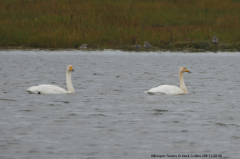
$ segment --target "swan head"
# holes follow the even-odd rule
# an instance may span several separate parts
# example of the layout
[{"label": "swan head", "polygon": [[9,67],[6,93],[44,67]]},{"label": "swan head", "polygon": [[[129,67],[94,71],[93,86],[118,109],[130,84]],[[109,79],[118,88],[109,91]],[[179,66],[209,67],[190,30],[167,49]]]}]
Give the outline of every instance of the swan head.
[{"label": "swan head", "polygon": [[185,72],[192,73],[185,67],[180,67],[179,72],[183,72],[181,73]]},{"label": "swan head", "polygon": [[67,67],[67,71],[70,72],[72,72],[70,71],[74,72],[72,65],[68,65]]}]

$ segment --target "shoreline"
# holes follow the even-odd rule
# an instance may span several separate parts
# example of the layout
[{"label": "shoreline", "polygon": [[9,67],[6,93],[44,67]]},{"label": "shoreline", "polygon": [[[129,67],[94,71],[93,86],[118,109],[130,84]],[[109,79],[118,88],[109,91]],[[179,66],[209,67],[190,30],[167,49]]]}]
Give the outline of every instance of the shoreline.
[{"label": "shoreline", "polygon": [[141,44],[139,49],[135,49],[135,45],[125,45],[102,48],[104,47],[91,47],[91,45],[87,48],[81,48],[80,50],[80,44],[79,47],[65,48],[64,47],[60,48],[52,48],[40,47],[10,46],[0,46],[0,50],[35,50],[33,49],[44,50],[52,51],[61,50],[73,50],[90,51],[94,51],[98,50],[103,51],[107,49],[124,51],[141,52],[152,51],[150,52],[165,51],[169,51],[174,52],[178,51],[195,52],[215,52],[219,51],[224,52],[239,52],[240,50],[240,44],[229,44],[218,42],[220,43],[215,43],[208,41],[189,41],[183,42],[177,41],[179,42],[168,44],[170,45],[164,45],[164,47],[152,46],[153,47],[149,49],[145,49]]}]

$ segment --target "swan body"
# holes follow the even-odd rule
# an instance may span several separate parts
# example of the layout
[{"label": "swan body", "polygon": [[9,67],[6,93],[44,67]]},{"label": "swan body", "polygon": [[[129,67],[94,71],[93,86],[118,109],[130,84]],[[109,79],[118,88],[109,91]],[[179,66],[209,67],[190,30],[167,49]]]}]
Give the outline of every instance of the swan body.
[{"label": "swan body", "polygon": [[148,91],[146,92],[149,94],[163,94],[170,95],[174,95],[179,94],[177,95],[184,94],[186,93],[178,87],[173,85],[162,85],[154,88],[152,88]]},{"label": "swan body", "polygon": [[27,89],[27,93],[28,92],[32,94],[64,94],[69,93],[69,92],[62,88],[54,85],[44,84],[37,86],[33,86]]},{"label": "swan body", "polygon": [[172,95],[180,95],[187,94],[188,92],[183,79],[183,72],[187,72],[192,73],[189,70],[184,67],[180,67],[179,72],[180,84],[180,88],[176,86],[172,85],[163,85],[153,88],[152,88],[148,91],[144,92],[149,94],[152,95],[157,94],[161,95],[159,94]]},{"label": "swan body", "polygon": [[67,68],[66,74],[66,78],[67,86],[68,90],[66,90],[60,87],[53,85],[44,84],[37,86],[33,86],[27,89],[26,91],[32,94],[60,94],[75,93],[75,91],[72,84],[71,78],[71,74],[72,70],[74,73],[73,67],[72,69],[72,65],[69,65]]}]

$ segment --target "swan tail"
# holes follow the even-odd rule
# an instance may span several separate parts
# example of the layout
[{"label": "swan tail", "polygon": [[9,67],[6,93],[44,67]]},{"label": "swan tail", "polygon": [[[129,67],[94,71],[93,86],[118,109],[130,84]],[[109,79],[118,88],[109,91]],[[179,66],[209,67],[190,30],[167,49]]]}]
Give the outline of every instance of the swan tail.
[{"label": "swan tail", "polygon": [[152,92],[147,91],[143,92],[146,93],[150,95],[154,95],[156,93]]},{"label": "swan tail", "polygon": [[31,94],[33,94],[33,92],[27,89],[26,91]]},{"label": "swan tail", "polygon": [[154,92],[146,91],[145,93],[149,94],[150,95],[165,95],[165,93],[161,92]]},{"label": "swan tail", "polygon": [[26,91],[31,94],[44,94],[42,92],[36,89],[36,87],[32,86],[33,87],[29,87]]}]

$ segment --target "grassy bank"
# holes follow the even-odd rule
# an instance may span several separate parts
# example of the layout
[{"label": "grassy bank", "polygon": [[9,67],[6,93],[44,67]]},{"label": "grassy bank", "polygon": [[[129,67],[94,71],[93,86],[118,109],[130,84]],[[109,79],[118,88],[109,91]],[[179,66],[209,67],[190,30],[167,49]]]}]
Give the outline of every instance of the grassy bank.
[{"label": "grassy bank", "polygon": [[[0,0],[0,47],[18,47],[43,48],[77,48],[82,44],[87,43],[94,49],[110,48],[114,49],[131,50],[133,49],[132,45],[137,44],[143,45],[144,41],[148,41],[155,47],[152,49],[203,49],[208,50],[231,49],[240,50],[240,1],[236,0],[203,0],[199,1],[187,0]],[[211,40],[214,35],[218,37],[220,43],[212,45]]]}]

